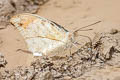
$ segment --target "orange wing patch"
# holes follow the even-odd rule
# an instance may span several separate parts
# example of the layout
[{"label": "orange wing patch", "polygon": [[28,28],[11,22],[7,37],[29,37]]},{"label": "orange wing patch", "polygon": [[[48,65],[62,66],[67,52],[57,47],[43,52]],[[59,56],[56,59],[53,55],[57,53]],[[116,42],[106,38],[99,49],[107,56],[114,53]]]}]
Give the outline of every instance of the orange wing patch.
[{"label": "orange wing patch", "polygon": [[29,16],[25,15],[24,18],[21,18],[20,25],[22,27],[26,29],[26,26],[27,28],[29,24],[33,22],[33,21],[37,18],[33,16]]},{"label": "orange wing patch", "polygon": [[[19,23],[18,24],[19,26],[24,28],[25,30],[27,26],[28,28],[28,25],[34,21],[36,19],[38,19],[34,16],[26,15],[22,15],[22,16],[21,18],[21,14],[17,14],[19,15],[13,16],[13,19],[18,19],[16,18],[20,19]],[[14,24],[12,21],[11,22]]]},{"label": "orange wing patch", "polygon": [[33,18],[31,18],[25,21],[19,23],[23,24],[20,26],[24,28],[25,28],[36,19]]}]

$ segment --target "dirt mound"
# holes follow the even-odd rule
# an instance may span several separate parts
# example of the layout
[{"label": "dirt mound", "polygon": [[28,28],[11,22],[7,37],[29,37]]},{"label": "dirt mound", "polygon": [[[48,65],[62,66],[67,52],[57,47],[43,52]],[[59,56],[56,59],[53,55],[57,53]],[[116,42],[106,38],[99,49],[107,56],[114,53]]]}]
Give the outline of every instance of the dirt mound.
[{"label": "dirt mound", "polygon": [[[104,68],[107,66],[113,65],[113,66],[116,65],[118,66],[120,58],[119,60],[118,57],[119,59],[120,36],[120,32],[116,30],[112,30],[111,32],[107,33],[100,33],[96,34],[96,35],[93,41],[88,43],[87,43],[83,46],[76,52],[69,55],[63,57],[59,56],[50,56],[52,57],[47,56],[43,56],[43,57],[38,59],[34,62],[32,62],[30,67],[23,68],[22,66],[17,68],[18,69],[11,70],[7,70],[1,73],[1,80],[5,80],[7,79],[14,80],[18,79],[19,80],[55,80],[69,80],[76,79],[80,80],[83,78],[80,78],[86,74],[84,73],[88,73],[92,71],[99,70],[100,68]],[[84,77],[84,80],[87,80],[88,78],[89,77]],[[97,80],[95,77],[93,78],[96,80]],[[105,80],[105,78],[103,79]],[[113,63],[114,61],[114,64]]]},{"label": "dirt mound", "polygon": [[8,63],[7,62],[2,54],[0,52],[0,69],[2,67],[6,67],[4,66]]}]

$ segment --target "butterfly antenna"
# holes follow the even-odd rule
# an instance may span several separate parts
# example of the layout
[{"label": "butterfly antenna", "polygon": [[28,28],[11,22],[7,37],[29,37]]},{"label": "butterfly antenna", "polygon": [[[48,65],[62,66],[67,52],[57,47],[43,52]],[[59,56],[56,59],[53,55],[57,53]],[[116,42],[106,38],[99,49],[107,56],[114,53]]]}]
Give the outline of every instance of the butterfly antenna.
[{"label": "butterfly antenna", "polygon": [[[85,37],[89,39],[89,41],[91,44],[90,45],[92,46],[92,40],[89,36],[81,35],[77,35],[80,36]],[[79,45],[81,44],[77,42],[78,43],[73,43],[76,48],[76,44]]]},{"label": "butterfly antenna", "polygon": [[77,35],[80,36],[85,37],[89,39],[90,42],[92,42],[92,40],[89,36],[81,35]]},{"label": "butterfly antenna", "polygon": [[[100,23],[102,21],[97,21],[97,22],[90,24],[86,26],[80,28],[74,31],[74,32],[83,31],[87,31],[85,30],[81,30],[83,29],[96,24]],[[91,29],[86,29],[89,30],[93,30]]]},{"label": "butterfly antenna", "polygon": [[[90,24],[86,26],[82,27],[78,29],[73,32],[74,34],[78,32],[79,31],[84,31],[93,30],[91,29],[81,30],[83,29],[96,24],[100,23],[102,21],[97,21],[97,22]],[[77,35],[80,36],[85,37],[89,39],[90,43],[91,48],[92,46],[92,40],[89,36],[81,35]],[[79,48],[76,46],[81,44],[77,43],[77,45],[74,43],[72,43],[74,47],[75,46],[78,50]]]}]

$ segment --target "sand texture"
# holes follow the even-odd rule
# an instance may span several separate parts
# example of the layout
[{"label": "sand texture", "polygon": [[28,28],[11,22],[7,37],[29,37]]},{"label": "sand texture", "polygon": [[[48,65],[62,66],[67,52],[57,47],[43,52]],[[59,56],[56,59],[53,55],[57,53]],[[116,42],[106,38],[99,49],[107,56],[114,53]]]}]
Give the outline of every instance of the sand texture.
[{"label": "sand texture", "polygon": [[[120,4],[119,6],[120,1],[118,0],[64,0],[0,0],[0,80],[120,80],[120,73],[119,75],[120,69],[120,19],[119,15],[120,11],[119,12]],[[81,44],[77,50],[72,52],[71,54],[67,53],[65,54],[61,54],[57,56],[52,55],[39,57],[33,57],[33,55],[27,52],[27,47],[25,42],[23,38],[18,31],[14,26],[10,24],[9,20],[13,15],[21,13],[25,13],[23,12],[33,13],[37,14],[48,19],[53,21],[61,25],[66,29],[71,32],[79,28],[86,26],[95,22],[100,21],[100,23],[91,26],[85,29],[91,29],[93,30],[85,31],[80,31],[79,34],[81,35],[88,36],[86,37],[88,38],[80,36],[77,41]]]}]

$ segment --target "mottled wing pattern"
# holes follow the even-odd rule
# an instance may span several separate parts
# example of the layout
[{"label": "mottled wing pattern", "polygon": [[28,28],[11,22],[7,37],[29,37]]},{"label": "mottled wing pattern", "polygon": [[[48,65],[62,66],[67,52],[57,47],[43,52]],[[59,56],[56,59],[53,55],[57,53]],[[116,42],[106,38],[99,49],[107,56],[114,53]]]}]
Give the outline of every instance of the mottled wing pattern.
[{"label": "mottled wing pattern", "polygon": [[53,50],[54,49],[63,45],[65,45],[66,41],[67,43],[69,32],[59,25],[54,22],[51,21],[46,19],[34,14],[24,13],[23,14],[19,14],[15,16],[12,17],[10,21],[20,32],[24,38],[27,44],[29,50],[32,52],[38,54],[36,53],[40,54],[39,53],[45,54]]}]

